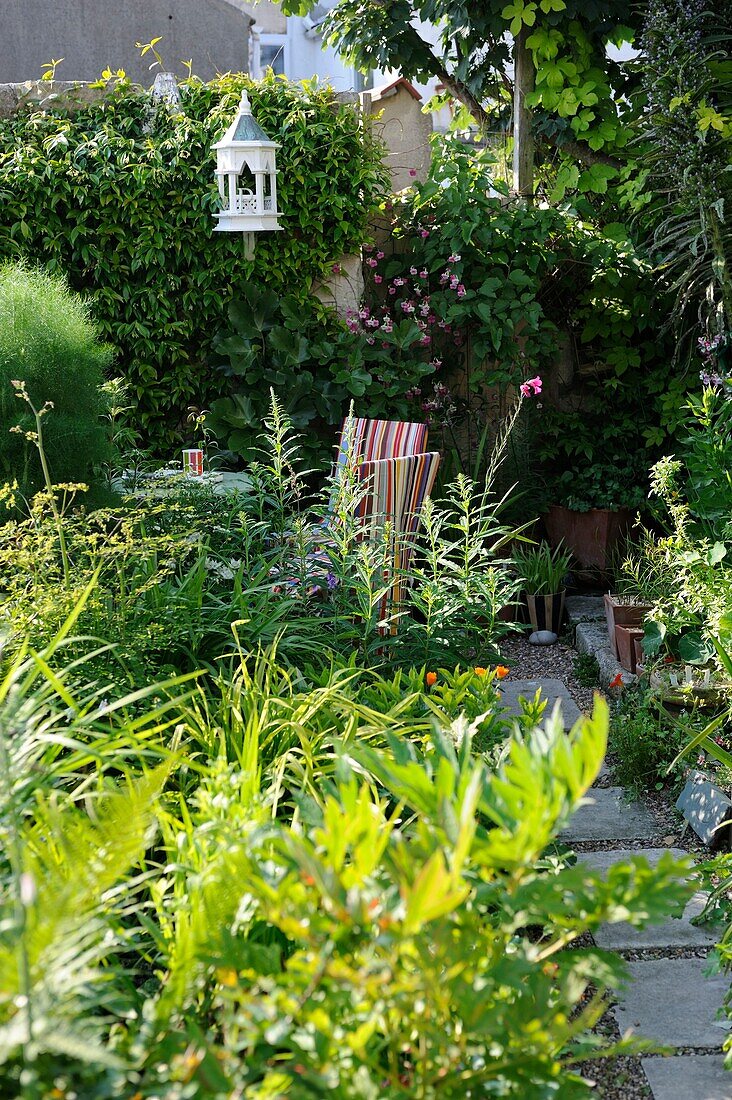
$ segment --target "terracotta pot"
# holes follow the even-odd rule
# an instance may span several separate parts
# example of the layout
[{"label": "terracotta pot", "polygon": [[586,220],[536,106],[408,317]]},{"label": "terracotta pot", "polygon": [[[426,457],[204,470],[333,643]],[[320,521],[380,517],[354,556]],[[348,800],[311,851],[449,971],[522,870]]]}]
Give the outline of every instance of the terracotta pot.
[{"label": "terracotta pot", "polygon": [[642,627],[616,625],[615,630],[617,657],[622,667],[631,673],[635,673],[637,665],[635,643],[642,641],[644,632]]},{"label": "terracotta pot", "polygon": [[636,669],[636,674],[641,675],[643,670],[642,668],[645,658],[642,643],[642,638],[634,638],[634,645]]},{"label": "terracotta pot", "polygon": [[634,512],[628,509],[614,511],[607,509],[595,509],[585,512],[578,512],[559,505],[552,505],[544,518],[545,525],[550,543],[556,547],[561,541],[564,547],[571,552],[581,567],[607,572],[611,566],[613,552],[622,538],[629,532],[634,520]]},{"label": "terracotta pot", "polygon": [[640,627],[646,614],[651,610],[651,605],[625,600],[607,593],[604,596],[605,609],[610,647],[616,657],[618,656],[616,633],[616,626]]},{"label": "terracotta pot", "polygon": [[561,592],[548,595],[538,595],[526,594],[525,597],[529,618],[533,631],[548,630],[559,635],[564,614],[565,590]]}]

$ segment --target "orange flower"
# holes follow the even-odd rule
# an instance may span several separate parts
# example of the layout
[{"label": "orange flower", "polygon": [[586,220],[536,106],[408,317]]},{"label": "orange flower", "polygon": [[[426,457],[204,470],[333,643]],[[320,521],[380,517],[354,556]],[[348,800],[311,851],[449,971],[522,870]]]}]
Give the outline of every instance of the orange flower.
[{"label": "orange flower", "polygon": [[479,666],[474,668],[474,673],[479,676],[483,676],[486,675],[487,670],[484,668]]},{"label": "orange flower", "polygon": [[427,687],[432,687],[436,682],[438,678],[437,673],[432,671],[426,673],[425,679]]},{"label": "orange flower", "polygon": [[218,968],[216,971],[216,976],[219,982],[226,987],[233,988],[238,985],[238,975],[236,970],[232,968]]},{"label": "orange flower", "polygon": [[500,664],[496,667],[495,674],[496,678],[500,680],[504,679],[509,675],[510,669],[506,666]]},{"label": "orange flower", "polygon": [[621,673],[617,673],[616,675],[610,683],[609,686],[611,689],[621,687],[623,686],[623,679]]}]

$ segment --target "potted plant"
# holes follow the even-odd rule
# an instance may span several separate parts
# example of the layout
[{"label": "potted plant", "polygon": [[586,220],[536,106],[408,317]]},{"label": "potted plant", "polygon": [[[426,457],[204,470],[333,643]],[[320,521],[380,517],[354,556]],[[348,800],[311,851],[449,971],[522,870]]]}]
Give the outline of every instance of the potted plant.
[{"label": "potted plant", "polygon": [[551,630],[555,635],[559,633],[563,617],[566,590],[564,581],[572,559],[572,554],[561,546],[552,549],[545,541],[537,545],[515,550],[513,556],[513,564],[520,578],[530,622],[534,630]]},{"label": "potted plant", "polygon": [[552,546],[563,544],[582,568],[607,574],[619,545],[631,530],[638,509],[642,507],[646,498],[646,490],[620,456],[614,456],[615,461],[566,470],[555,480],[551,494],[554,500],[544,518],[547,533]]}]

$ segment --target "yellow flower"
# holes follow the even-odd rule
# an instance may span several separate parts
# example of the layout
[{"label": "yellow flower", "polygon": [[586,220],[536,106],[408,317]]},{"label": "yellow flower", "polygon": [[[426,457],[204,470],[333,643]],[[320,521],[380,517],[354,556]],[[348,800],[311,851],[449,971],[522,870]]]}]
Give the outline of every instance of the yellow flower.
[{"label": "yellow flower", "polygon": [[479,676],[485,676],[487,671],[485,668],[479,666],[474,668],[474,673]]},{"label": "yellow flower", "polygon": [[497,665],[495,671],[495,675],[497,679],[501,680],[505,678],[509,675],[510,670],[508,667],[501,665]]}]

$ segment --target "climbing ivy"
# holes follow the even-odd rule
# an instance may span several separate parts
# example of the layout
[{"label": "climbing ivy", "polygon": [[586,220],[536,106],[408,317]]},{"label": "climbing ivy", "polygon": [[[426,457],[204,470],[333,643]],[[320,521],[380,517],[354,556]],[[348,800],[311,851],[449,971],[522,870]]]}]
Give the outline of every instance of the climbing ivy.
[{"label": "climbing ivy", "polygon": [[[71,111],[60,108],[51,113],[30,109],[0,123],[0,259],[21,257],[67,275],[72,287],[86,293],[103,336],[116,348],[118,369],[125,375],[139,403],[139,424],[145,439],[160,449],[171,444],[190,406],[206,406],[222,392],[226,378],[211,369],[211,345],[225,320],[228,305],[253,281],[291,294],[317,312],[310,288],[343,255],[359,249],[368,219],[386,184],[379,148],[353,108],[338,102],[332,90],[315,82],[293,85],[271,75],[258,84],[241,75],[225,75],[207,84],[193,78],[181,84],[181,108],[154,107],[147,93],[123,81],[111,86],[100,102]],[[233,118],[243,86],[247,87],[256,117],[270,137],[280,142],[278,186],[282,233],[260,235],[252,262],[245,258],[241,234],[212,233],[217,199],[212,146]]]}]

